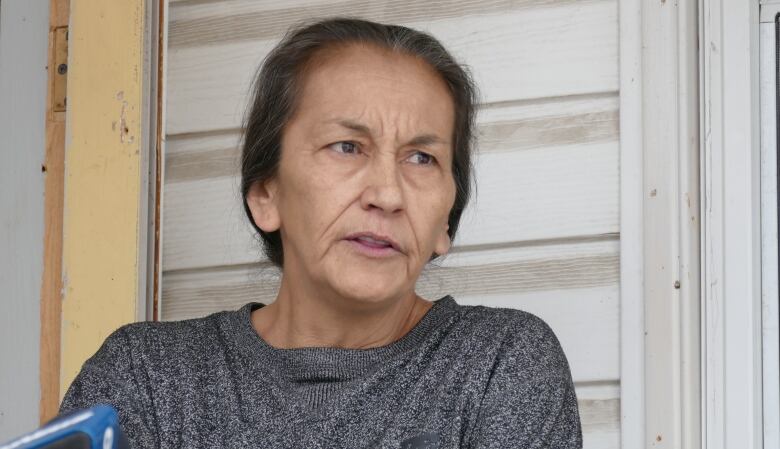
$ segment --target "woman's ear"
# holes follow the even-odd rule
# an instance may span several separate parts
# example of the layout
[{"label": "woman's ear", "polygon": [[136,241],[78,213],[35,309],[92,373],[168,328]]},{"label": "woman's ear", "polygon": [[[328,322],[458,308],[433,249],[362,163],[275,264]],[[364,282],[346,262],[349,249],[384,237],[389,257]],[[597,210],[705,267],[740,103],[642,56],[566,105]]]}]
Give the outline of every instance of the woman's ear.
[{"label": "woman's ear", "polygon": [[264,181],[258,181],[252,184],[252,185],[247,193],[246,200],[254,221],[259,228],[266,232],[273,232],[279,230],[281,222],[277,204],[278,196],[278,187],[274,178]]},{"label": "woman's ear", "polygon": [[451,245],[451,241],[448,233],[449,225],[445,224],[444,228],[442,229],[436,237],[436,243],[435,241],[434,251],[438,256],[442,256],[446,254],[449,250]]}]

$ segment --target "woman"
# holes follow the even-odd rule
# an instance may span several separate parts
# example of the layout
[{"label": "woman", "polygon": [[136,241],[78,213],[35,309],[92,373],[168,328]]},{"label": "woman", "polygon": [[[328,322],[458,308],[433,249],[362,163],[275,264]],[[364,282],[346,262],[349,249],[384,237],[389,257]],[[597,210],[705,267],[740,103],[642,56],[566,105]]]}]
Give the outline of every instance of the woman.
[{"label": "woman", "polygon": [[415,294],[414,285],[427,262],[448,252],[469,194],[475,95],[469,76],[433,37],[407,28],[351,19],[331,19],[293,30],[268,56],[259,74],[246,126],[242,163],[242,195],[247,216],[263,240],[267,257],[283,270],[278,297],[272,304],[250,303],[239,310],[181,322],[129,324],[116,331],[84,366],[65,396],[61,412],[102,402],[116,405],[129,440],[138,448],[222,447],[229,448],[580,448],[582,440],[577,404],[567,360],[550,328],[539,318],[518,310],[459,305],[450,295],[431,303]]}]

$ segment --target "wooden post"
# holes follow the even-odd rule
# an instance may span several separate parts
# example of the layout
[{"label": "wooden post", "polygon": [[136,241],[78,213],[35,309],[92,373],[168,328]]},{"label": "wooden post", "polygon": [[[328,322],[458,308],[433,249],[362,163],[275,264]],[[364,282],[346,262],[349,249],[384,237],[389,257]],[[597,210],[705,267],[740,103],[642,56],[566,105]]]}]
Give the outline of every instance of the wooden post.
[{"label": "wooden post", "polygon": [[50,0],[49,50],[48,55],[48,79],[46,115],[46,146],[45,163],[42,169],[46,172],[44,210],[45,231],[44,238],[44,261],[41,294],[40,317],[41,321],[40,358],[40,378],[41,392],[39,412],[41,423],[46,422],[56,415],[59,401],[61,310],[62,264],[62,234],[65,140],[65,111],[54,111],[61,108],[55,106],[54,93],[55,83],[63,83],[67,78],[67,73],[58,73],[56,40],[58,31],[62,39],[62,30],[67,30],[68,20],[69,0]]}]

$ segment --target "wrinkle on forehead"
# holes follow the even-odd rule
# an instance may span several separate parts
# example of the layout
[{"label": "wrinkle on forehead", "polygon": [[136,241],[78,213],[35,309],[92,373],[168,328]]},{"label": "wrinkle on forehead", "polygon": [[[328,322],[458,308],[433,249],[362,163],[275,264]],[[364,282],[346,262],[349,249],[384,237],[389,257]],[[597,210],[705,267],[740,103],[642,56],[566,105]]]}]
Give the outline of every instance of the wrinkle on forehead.
[{"label": "wrinkle on forehead", "polygon": [[[342,127],[364,135],[373,136],[377,134],[371,127],[363,123],[348,119],[338,118],[339,119],[328,120],[323,123],[329,124],[336,124]],[[417,145],[437,145],[435,144],[449,145],[450,142],[438,136],[434,133],[419,133],[408,142]]]},{"label": "wrinkle on forehead", "polygon": [[[420,123],[425,119],[405,109],[399,109],[391,108],[387,110],[378,110],[369,106],[365,108],[355,115],[354,121],[367,124],[374,138],[381,139],[388,137],[392,137],[397,141],[401,140],[405,137],[418,133],[421,128],[428,128]],[[429,133],[435,133],[432,129]]]},{"label": "wrinkle on forehead", "polygon": [[[391,138],[397,142],[402,142],[423,133],[437,135],[443,140],[451,140],[454,126],[454,102],[446,84],[437,72],[420,58],[373,46],[351,46],[321,54],[315,70],[310,71],[301,89],[300,114],[317,116],[307,118],[311,126],[317,127],[337,119],[346,119],[362,123],[371,128],[374,137],[378,139]],[[335,90],[341,90],[344,95],[339,95]]]}]

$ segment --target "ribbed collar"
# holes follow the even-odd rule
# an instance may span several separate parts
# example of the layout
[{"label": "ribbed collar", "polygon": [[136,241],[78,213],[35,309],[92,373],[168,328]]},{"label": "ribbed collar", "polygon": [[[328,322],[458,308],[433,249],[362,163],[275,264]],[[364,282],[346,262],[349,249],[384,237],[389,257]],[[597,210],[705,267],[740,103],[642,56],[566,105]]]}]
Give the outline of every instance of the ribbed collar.
[{"label": "ribbed collar", "polygon": [[382,347],[363,349],[351,349],[324,347],[313,347],[284,349],[271,346],[253,329],[250,312],[265,305],[261,303],[249,303],[230,315],[229,330],[241,354],[234,362],[240,373],[241,384],[239,388],[241,413],[247,421],[264,420],[263,415],[256,406],[259,402],[270,401],[276,404],[270,413],[281,414],[282,418],[292,423],[323,421],[342,414],[359,396],[364,380],[384,367],[390,367],[403,361],[401,356],[413,353],[413,349],[423,346],[427,339],[432,339],[441,332],[445,333],[458,315],[459,306],[451,296],[445,296],[435,301],[433,305],[411,330],[397,341]]},{"label": "ribbed collar", "polygon": [[266,305],[256,302],[247,304],[237,311],[238,340],[247,355],[257,363],[267,369],[274,379],[295,383],[327,379],[331,381],[349,381],[374,371],[375,367],[391,360],[400,354],[419,346],[433,330],[440,326],[443,320],[455,312],[458,305],[452,297],[448,295],[432,302],[435,303],[409,332],[397,341],[381,347],[362,349],[352,349],[325,347],[312,347],[285,349],[271,346],[253,328],[251,320],[251,312]]}]

